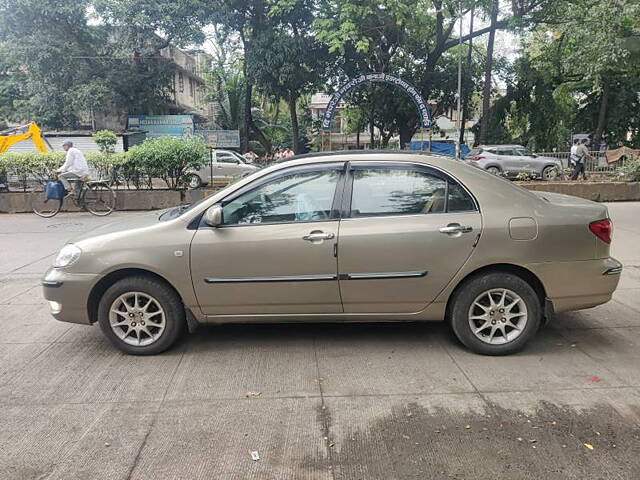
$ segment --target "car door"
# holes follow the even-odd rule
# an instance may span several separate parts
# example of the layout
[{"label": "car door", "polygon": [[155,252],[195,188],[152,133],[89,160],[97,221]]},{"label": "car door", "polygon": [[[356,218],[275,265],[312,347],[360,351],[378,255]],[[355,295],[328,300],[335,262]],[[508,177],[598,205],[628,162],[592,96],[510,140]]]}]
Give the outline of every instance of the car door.
[{"label": "car door", "polygon": [[200,226],[193,239],[191,249],[191,262],[192,280],[201,309],[205,315],[342,313],[335,256],[339,219],[336,196],[344,174],[344,163],[289,168],[285,171],[275,172],[252,183],[222,201],[223,224],[215,228]]},{"label": "car door", "polygon": [[222,152],[216,151],[215,155],[214,176],[218,179],[229,179],[240,176],[242,172],[240,165],[240,161],[232,154],[228,152]]},{"label": "car door", "polygon": [[527,149],[515,149],[514,153],[518,155],[521,167],[520,171],[533,172],[540,173],[541,169],[539,166],[540,161],[537,161]]},{"label": "car door", "polygon": [[503,172],[509,175],[520,173],[519,172],[521,168],[521,163],[519,158],[515,152],[512,148],[499,148],[495,150],[502,168]]},{"label": "car door", "polygon": [[442,172],[423,166],[383,162],[365,163],[355,162],[350,164],[345,193],[349,205],[343,205],[343,218],[340,225],[338,263],[340,289],[345,313],[408,313],[420,311],[432,302],[459,270],[471,254],[482,227],[481,217],[475,202],[465,188]]}]

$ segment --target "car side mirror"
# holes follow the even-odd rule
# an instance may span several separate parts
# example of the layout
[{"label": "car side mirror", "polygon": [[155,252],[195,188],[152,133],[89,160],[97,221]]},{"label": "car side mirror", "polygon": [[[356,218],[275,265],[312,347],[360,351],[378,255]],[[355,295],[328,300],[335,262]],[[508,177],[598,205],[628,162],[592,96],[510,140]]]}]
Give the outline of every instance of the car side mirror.
[{"label": "car side mirror", "polygon": [[204,221],[207,225],[212,227],[216,227],[220,226],[223,222],[223,208],[219,205],[214,205],[207,210],[204,215]]}]

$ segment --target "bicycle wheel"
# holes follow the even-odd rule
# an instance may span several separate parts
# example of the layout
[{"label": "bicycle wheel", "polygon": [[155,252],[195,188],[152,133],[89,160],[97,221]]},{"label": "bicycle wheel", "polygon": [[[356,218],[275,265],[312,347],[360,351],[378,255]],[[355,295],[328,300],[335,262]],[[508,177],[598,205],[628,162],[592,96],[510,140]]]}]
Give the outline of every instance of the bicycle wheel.
[{"label": "bicycle wheel", "polygon": [[106,216],[113,212],[115,208],[115,194],[111,188],[105,183],[93,183],[91,184],[87,184],[83,194],[82,202],[86,210],[95,215],[100,216]]},{"label": "bicycle wheel", "polygon": [[32,210],[35,214],[41,217],[47,218],[55,216],[60,210],[62,206],[63,200],[47,199],[46,188],[46,184],[38,184],[31,190],[30,197],[30,202]]}]

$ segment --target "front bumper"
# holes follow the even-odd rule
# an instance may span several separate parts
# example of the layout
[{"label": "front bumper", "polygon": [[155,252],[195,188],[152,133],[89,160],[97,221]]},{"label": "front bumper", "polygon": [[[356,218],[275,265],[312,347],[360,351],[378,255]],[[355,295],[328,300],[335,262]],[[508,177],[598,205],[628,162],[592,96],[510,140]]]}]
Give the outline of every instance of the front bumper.
[{"label": "front bumper", "polygon": [[88,313],[88,303],[89,295],[92,289],[100,279],[101,275],[89,274],[70,273],[64,270],[51,267],[46,273],[42,281],[43,293],[45,298],[49,303],[53,317],[60,321],[83,324],[91,324]]},{"label": "front bumper", "polygon": [[553,305],[553,311],[559,312],[589,308],[608,302],[611,298],[619,282],[622,269],[622,264],[612,257],[602,259],[567,262],[553,262],[530,264],[526,266],[542,281],[548,299]]}]

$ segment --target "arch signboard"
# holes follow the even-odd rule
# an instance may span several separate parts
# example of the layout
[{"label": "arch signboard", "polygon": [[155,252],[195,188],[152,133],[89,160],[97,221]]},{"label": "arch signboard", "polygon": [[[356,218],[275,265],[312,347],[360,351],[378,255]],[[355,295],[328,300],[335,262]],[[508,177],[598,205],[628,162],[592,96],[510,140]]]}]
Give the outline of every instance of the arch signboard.
[{"label": "arch signboard", "polygon": [[339,90],[333,94],[327,106],[327,108],[323,117],[322,126],[322,131],[331,131],[331,123],[336,112],[336,110],[342,99],[348,92],[367,83],[386,83],[401,89],[410,97],[416,106],[420,119],[421,128],[431,128],[431,118],[427,104],[420,92],[412,85],[401,78],[385,73],[375,72],[360,75],[341,86]]}]

